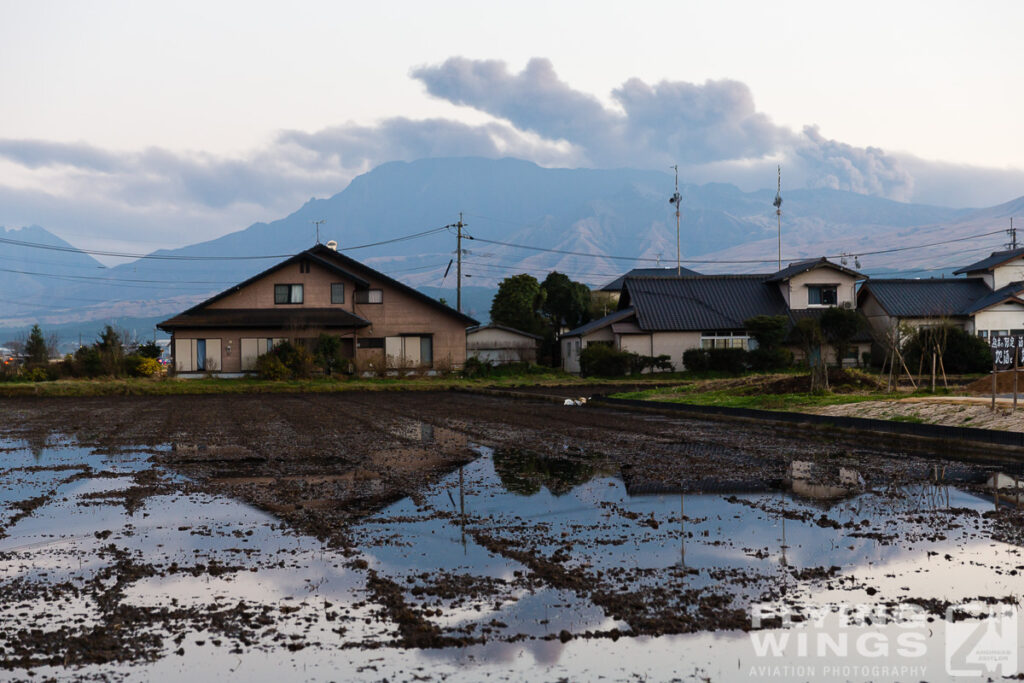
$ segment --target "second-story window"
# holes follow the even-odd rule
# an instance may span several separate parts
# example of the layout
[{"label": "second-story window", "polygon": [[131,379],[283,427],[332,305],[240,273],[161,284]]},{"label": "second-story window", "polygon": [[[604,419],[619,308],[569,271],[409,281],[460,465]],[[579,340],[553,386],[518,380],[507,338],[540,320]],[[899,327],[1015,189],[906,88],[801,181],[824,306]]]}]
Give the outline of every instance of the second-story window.
[{"label": "second-story window", "polygon": [[303,304],[303,284],[275,284],[274,289],[274,300],[275,304]]},{"label": "second-story window", "polygon": [[379,304],[383,302],[382,289],[370,289],[368,290],[360,290],[355,292],[355,302],[362,304]]},{"label": "second-story window", "polygon": [[808,305],[814,306],[818,305],[825,306],[833,306],[837,305],[837,285],[808,285]]},{"label": "second-story window", "polygon": [[345,287],[344,283],[331,283],[331,304],[345,304]]}]

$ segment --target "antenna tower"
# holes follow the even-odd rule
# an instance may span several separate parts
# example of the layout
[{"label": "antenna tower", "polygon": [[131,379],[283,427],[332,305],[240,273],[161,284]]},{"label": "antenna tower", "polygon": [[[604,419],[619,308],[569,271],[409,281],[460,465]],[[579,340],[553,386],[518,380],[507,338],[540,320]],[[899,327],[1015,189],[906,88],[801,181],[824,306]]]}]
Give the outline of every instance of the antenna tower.
[{"label": "antenna tower", "polygon": [[680,234],[680,216],[681,196],[678,190],[678,165],[671,166],[675,171],[675,191],[673,195],[670,199],[670,203],[675,205],[675,214],[677,226],[677,276],[681,276],[681,257]]},{"label": "antenna tower", "polygon": [[320,225],[327,221],[324,219],[317,219],[319,220],[310,221],[316,226],[316,244],[320,244]]},{"label": "antenna tower", "polygon": [[778,176],[777,181],[777,193],[773,203],[776,209],[777,220],[778,224],[778,270],[781,270],[781,207],[782,203],[781,192],[781,166],[777,166],[777,172]]},{"label": "antenna tower", "polygon": [[1018,248],[1017,241],[1016,230],[1013,225],[1013,217],[1010,217],[1010,227],[1006,232],[1010,238],[1010,242],[1006,245],[1008,249],[1012,250],[1016,250]]}]

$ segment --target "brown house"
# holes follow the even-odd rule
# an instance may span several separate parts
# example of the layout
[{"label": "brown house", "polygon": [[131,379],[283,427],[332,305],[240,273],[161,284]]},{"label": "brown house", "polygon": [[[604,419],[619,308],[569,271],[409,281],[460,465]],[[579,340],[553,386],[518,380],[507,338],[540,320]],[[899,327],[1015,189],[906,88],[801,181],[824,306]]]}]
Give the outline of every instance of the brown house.
[{"label": "brown house", "polygon": [[340,336],[343,354],[355,362],[356,369],[461,367],[466,358],[466,327],[478,322],[411,288],[320,243],[158,325],[160,329],[171,333],[173,365],[178,373],[212,372],[229,374],[255,371],[258,357],[286,339],[298,344],[311,342],[324,333]]}]

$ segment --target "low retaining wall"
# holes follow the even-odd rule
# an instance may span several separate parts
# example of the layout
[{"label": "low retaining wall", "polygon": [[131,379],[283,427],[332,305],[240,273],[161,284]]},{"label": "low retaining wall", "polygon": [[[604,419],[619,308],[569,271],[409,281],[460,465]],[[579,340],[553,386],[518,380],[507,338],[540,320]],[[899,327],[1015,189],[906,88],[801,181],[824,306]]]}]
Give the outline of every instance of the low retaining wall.
[{"label": "low retaining wall", "polygon": [[697,416],[715,416],[781,423],[815,425],[820,427],[895,435],[965,444],[986,444],[1003,448],[1024,449],[1024,433],[972,428],[842,416],[835,416],[741,408],[615,398],[595,396],[590,399],[591,404],[639,408],[664,412],[674,412]]}]

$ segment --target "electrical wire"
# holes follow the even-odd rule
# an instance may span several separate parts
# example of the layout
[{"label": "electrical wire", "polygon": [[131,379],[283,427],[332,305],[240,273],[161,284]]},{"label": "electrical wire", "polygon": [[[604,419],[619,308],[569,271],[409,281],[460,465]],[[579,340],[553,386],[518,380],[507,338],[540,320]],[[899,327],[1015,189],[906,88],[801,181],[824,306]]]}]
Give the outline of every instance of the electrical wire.
[{"label": "electrical wire", "polygon": [[[223,261],[289,258],[296,254],[253,255],[247,256],[191,256],[167,254],[144,254],[86,249],[80,249],[75,247],[55,245],[49,245],[0,237],[0,243],[18,246],[64,252],[77,253],[123,258],[183,261]],[[447,231],[448,226],[436,228],[398,237],[365,244],[342,247],[337,248],[343,251],[351,251],[405,241]]]}]

